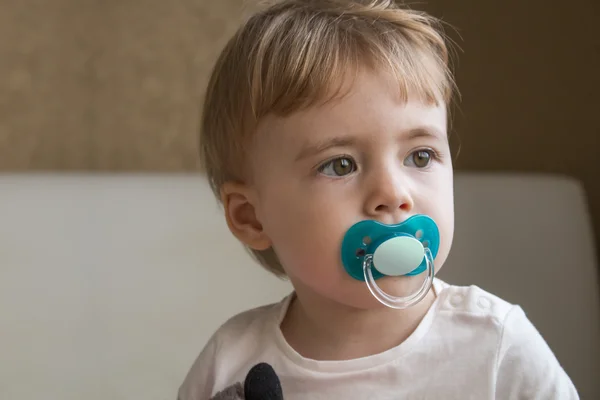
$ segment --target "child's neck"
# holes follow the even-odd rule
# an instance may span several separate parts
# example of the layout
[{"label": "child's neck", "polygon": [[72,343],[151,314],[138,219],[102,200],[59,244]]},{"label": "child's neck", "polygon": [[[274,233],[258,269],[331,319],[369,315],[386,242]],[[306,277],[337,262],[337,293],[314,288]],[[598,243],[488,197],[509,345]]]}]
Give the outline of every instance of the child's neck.
[{"label": "child's neck", "polygon": [[420,303],[406,310],[396,310],[385,307],[363,310],[349,307],[311,293],[298,293],[292,301],[281,325],[282,332],[288,343],[300,354],[304,357],[317,360],[349,360],[377,354],[397,346],[406,340],[415,330],[435,300],[433,288]]}]

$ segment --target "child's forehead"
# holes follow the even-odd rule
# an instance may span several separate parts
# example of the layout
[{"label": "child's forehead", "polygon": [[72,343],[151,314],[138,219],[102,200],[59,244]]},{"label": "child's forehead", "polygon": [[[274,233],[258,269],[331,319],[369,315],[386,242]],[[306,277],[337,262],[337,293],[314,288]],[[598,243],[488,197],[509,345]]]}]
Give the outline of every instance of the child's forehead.
[{"label": "child's forehead", "polygon": [[333,112],[345,112],[347,108],[379,107],[386,106],[400,109],[408,104],[418,104],[424,107],[434,107],[445,102],[442,93],[437,93],[435,102],[431,100],[430,93],[436,92],[437,82],[430,82],[427,88],[411,86],[411,81],[397,76],[395,72],[383,67],[374,67],[366,65],[355,70],[350,70],[342,76],[336,77],[329,90],[309,101],[305,111],[315,114],[327,114]]},{"label": "child's forehead", "polygon": [[305,146],[319,147],[324,141],[339,146],[358,146],[378,141],[384,136],[410,137],[425,136],[443,138],[447,137],[447,118],[445,103],[431,104],[415,96],[403,101],[394,96],[393,91],[384,92],[374,85],[371,90],[359,91],[321,105],[317,105],[285,115],[268,115],[260,123],[256,133],[256,144],[263,145],[283,150]]},{"label": "child's forehead", "polygon": [[349,75],[336,86],[334,90],[300,108],[288,113],[268,114],[259,121],[259,126],[263,128],[270,126],[279,131],[296,126],[304,128],[309,128],[320,125],[328,125],[351,126],[368,117],[377,117],[387,119],[391,117],[388,113],[401,114],[405,120],[419,119],[428,110],[441,109],[445,111],[446,107],[444,100],[439,98],[437,103],[428,100],[424,94],[414,91],[406,93],[390,73],[384,71],[368,70],[363,70],[359,74]]}]

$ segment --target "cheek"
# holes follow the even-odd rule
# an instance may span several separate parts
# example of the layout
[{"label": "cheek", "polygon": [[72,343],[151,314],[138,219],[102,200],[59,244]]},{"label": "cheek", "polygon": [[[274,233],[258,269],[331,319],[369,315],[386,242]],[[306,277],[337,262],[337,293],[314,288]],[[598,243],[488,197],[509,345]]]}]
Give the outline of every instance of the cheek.
[{"label": "cheek", "polygon": [[453,241],[454,231],[454,203],[452,175],[448,173],[435,187],[435,193],[431,193],[422,200],[427,204],[424,212],[430,215],[436,222],[440,231],[440,246],[438,254],[436,258],[436,269],[438,270],[442,267],[448,256]]},{"label": "cheek", "polygon": [[263,228],[271,240],[273,246],[288,274],[306,282],[318,280],[325,283],[341,272],[341,263],[339,253],[342,239],[347,225],[341,217],[344,213],[338,208],[332,209],[330,202],[328,207],[313,197],[308,201],[307,196],[284,196],[278,195],[276,200],[263,204],[268,211],[263,223]]},{"label": "cheek", "polygon": [[435,261],[436,273],[441,269],[448,257],[452,245],[454,232],[454,222],[453,215],[451,216],[446,215],[444,219],[440,221],[439,226],[441,239],[440,242],[440,247]]}]

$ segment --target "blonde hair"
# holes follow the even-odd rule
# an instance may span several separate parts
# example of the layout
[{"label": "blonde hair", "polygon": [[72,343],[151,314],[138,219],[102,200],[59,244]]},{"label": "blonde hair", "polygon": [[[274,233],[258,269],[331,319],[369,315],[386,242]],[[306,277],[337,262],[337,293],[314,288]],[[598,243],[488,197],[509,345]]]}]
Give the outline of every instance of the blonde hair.
[{"label": "blonde hair", "polygon": [[[454,82],[449,66],[449,51],[438,20],[422,12],[417,12],[390,0],[282,0],[273,2],[262,10],[251,16],[229,41],[220,55],[212,72],[206,93],[201,124],[200,147],[203,166],[213,191],[219,200],[221,186],[228,181],[241,182],[245,180],[244,169],[246,162],[245,150],[258,121],[267,114],[287,115],[301,109],[329,101],[340,95],[344,77],[357,72],[362,67],[384,70],[392,74],[398,82],[400,95],[406,100],[409,94],[419,96],[429,103],[450,102],[454,91]],[[250,252],[265,268],[278,275],[285,274],[273,249]]]}]

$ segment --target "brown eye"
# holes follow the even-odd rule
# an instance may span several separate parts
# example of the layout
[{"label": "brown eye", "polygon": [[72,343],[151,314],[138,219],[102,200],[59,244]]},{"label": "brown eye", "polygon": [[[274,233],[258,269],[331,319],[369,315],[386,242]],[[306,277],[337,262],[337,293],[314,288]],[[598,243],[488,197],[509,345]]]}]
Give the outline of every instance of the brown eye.
[{"label": "brown eye", "polygon": [[424,168],[428,167],[430,163],[432,158],[432,154],[430,150],[419,150],[410,154],[408,158],[405,161],[405,165],[412,166],[419,168]]},{"label": "brown eye", "polygon": [[347,175],[355,171],[356,170],[356,166],[353,160],[347,157],[341,157],[330,161],[323,165],[319,168],[319,172],[323,173],[323,174],[328,176],[339,177]]}]

